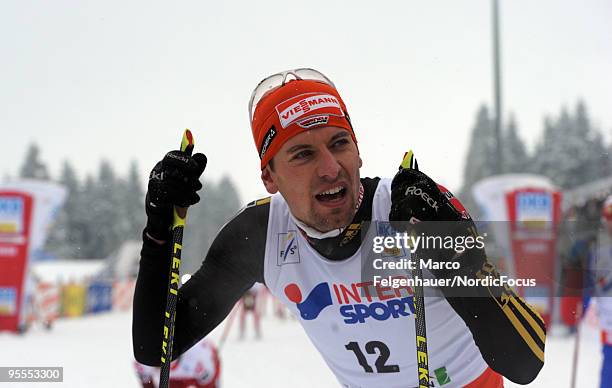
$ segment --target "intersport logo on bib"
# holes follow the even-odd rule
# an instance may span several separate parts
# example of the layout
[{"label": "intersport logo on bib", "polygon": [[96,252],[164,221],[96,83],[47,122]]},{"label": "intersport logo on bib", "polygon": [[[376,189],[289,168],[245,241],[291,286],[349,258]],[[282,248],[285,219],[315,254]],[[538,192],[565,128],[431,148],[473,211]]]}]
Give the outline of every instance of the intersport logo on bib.
[{"label": "intersport logo on bib", "polygon": [[281,124],[284,129],[303,117],[308,117],[312,115],[327,115],[344,116],[341,106],[337,98],[329,94],[309,93],[305,93],[294,97],[283,102],[276,106],[276,110]]},{"label": "intersport logo on bib", "polygon": [[[314,320],[318,318],[320,313],[330,306],[339,306],[338,311],[345,324],[352,324],[365,323],[369,320],[385,321],[385,320],[411,316],[414,312],[413,290],[409,287],[400,287],[396,288],[376,286],[370,281],[347,284],[336,283],[330,284],[326,282],[318,283],[304,298],[301,288],[295,283],[287,284],[284,290],[286,297],[295,304],[303,320]],[[396,276],[401,279],[405,276]]]}]

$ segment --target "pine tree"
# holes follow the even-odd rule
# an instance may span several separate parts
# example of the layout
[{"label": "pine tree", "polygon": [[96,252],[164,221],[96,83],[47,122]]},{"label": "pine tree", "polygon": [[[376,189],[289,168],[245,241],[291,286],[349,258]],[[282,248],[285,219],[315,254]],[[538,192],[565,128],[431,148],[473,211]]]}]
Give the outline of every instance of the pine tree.
[{"label": "pine tree", "polygon": [[557,131],[556,125],[550,117],[545,117],[543,124],[544,128],[542,136],[536,145],[532,161],[532,169],[534,173],[541,174],[549,177],[554,181],[560,177],[553,177],[553,169],[557,160],[557,155],[561,150],[555,134]]},{"label": "pine tree", "polygon": [[105,257],[118,248],[119,244],[123,239],[124,232],[128,229],[126,219],[120,216],[118,206],[118,188],[120,184],[117,179],[114,170],[108,161],[104,160],[100,164],[98,176],[93,186],[87,194],[87,199],[90,205],[90,217],[89,240],[83,242],[86,248],[85,253],[88,258],[96,258]]},{"label": "pine tree", "polygon": [[465,192],[471,188],[473,184],[484,178],[496,174],[496,157],[495,136],[492,122],[486,105],[482,105],[477,113],[476,122],[472,130],[471,140],[469,146],[464,169],[463,189],[462,192]]},{"label": "pine tree", "polygon": [[31,143],[27,151],[25,159],[20,169],[20,177],[25,178],[31,178],[44,180],[48,180],[49,176],[47,166],[40,159],[40,151],[38,146],[34,143]]},{"label": "pine tree", "polygon": [[221,228],[240,208],[240,200],[236,188],[229,178],[225,177],[217,184],[208,182],[204,182],[204,187],[200,192],[201,199],[199,203],[189,209],[186,232],[184,238],[183,263],[181,269],[184,272],[193,272],[199,267],[215,237]]},{"label": "pine tree", "polygon": [[103,160],[100,164],[97,180],[88,174],[84,184],[80,185],[74,169],[68,161],[64,162],[59,182],[68,189],[68,196],[65,204],[58,217],[47,245],[50,251],[60,258],[98,258],[105,257],[117,250],[126,239],[139,239],[145,221],[143,189],[136,162],[132,163],[126,179],[117,177],[109,162]]},{"label": "pine tree", "polygon": [[224,200],[221,202],[221,206],[218,212],[219,221],[223,222],[227,221],[227,218],[235,213],[238,209],[240,205],[240,201],[237,189],[231,180],[228,176],[223,176],[219,182],[217,187],[218,195]]},{"label": "pine tree", "polygon": [[483,104],[479,109],[476,116],[476,121],[472,131],[470,143],[466,157],[466,162],[464,168],[464,175],[462,188],[458,194],[458,197],[474,218],[479,218],[478,207],[473,198],[471,190],[473,185],[480,180],[495,174],[497,165],[496,142],[493,124],[487,106]]},{"label": "pine tree", "polygon": [[547,176],[556,184],[562,188],[572,188],[609,175],[609,155],[603,143],[603,136],[598,130],[592,127],[584,102],[578,102],[574,116],[570,115],[567,109],[563,108],[557,120],[546,118],[543,136],[537,145],[533,159],[534,172]]},{"label": "pine tree", "polygon": [[141,179],[138,170],[138,166],[136,161],[132,161],[130,165],[126,183],[125,184],[125,192],[119,204],[122,209],[122,215],[128,222],[125,238],[134,239],[140,239],[140,235],[145,224],[144,195]]},{"label": "pine tree", "polygon": [[578,136],[584,137],[587,148],[583,151],[586,157],[582,168],[585,174],[584,180],[587,182],[599,179],[610,175],[612,171],[608,168],[610,164],[610,155],[604,143],[603,135],[598,129],[593,127],[590,120],[585,103],[583,101],[579,101],[576,106],[575,119],[574,123]]},{"label": "pine tree", "polygon": [[63,164],[59,181],[67,190],[67,198],[58,216],[57,220],[51,230],[47,246],[50,252],[61,258],[74,258],[78,257],[78,246],[80,245],[82,237],[81,225],[76,222],[77,218],[76,215],[80,201],[80,187],[76,173],[70,162],[66,160]]},{"label": "pine tree", "polygon": [[518,132],[516,121],[513,114],[510,114],[507,127],[503,134],[503,147],[505,152],[504,157],[504,172],[509,173],[523,173],[528,171],[529,163],[529,159],[525,145]]},{"label": "pine tree", "polygon": [[72,218],[72,222],[75,228],[75,245],[73,248],[75,251],[75,258],[96,258],[93,246],[95,245],[96,233],[95,215],[92,210],[94,206],[92,201],[95,193],[95,179],[88,173],[75,201],[75,209]]}]

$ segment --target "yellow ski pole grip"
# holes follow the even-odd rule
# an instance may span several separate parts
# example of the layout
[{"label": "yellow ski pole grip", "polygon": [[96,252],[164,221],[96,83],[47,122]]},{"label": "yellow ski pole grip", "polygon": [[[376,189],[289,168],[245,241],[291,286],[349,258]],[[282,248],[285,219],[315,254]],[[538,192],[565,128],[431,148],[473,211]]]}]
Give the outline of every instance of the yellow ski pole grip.
[{"label": "yellow ski pole grip", "polygon": [[405,152],[403,159],[400,165],[400,170],[403,169],[411,169],[418,170],[418,165],[416,159],[412,150],[408,150],[410,151]]},{"label": "yellow ski pole grip", "polygon": [[[186,153],[191,156],[194,146],[194,139],[192,134],[189,129],[185,129],[182,139],[181,144],[180,150]],[[179,207],[175,206],[173,214],[173,229],[179,226],[185,226],[187,211],[187,207]]]}]

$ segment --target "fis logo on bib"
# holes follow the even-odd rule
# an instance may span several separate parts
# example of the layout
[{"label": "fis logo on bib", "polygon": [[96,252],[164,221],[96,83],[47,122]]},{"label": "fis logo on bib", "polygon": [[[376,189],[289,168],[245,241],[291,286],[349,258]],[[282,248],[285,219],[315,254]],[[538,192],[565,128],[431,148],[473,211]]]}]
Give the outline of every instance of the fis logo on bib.
[{"label": "fis logo on bib", "polygon": [[[324,282],[317,284],[304,299],[301,288],[295,283],[288,284],[284,290],[286,296],[291,302],[295,303],[302,319],[307,320],[317,319],[321,312],[331,306],[340,306],[333,310],[339,313],[345,324],[353,324],[364,323],[371,320],[383,321],[405,317],[414,314],[413,290],[409,287],[401,287],[395,288],[378,286],[374,286],[372,281],[353,283],[349,285],[337,283],[331,284]],[[396,278],[404,278],[402,275]]]},{"label": "fis logo on bib", "polygon": [[300,263],[299,247],[298,244],[297,231],[289,231],[286,233],[278,233],[278,248],[277,265],[280,266],[287,264],[293,264]]},{"label": "fis logo on bib", "polygon": [[[398,233],[392,226],[390,222],[378,221],[376,223],[377,232],[377,236],[389,236],[394,237]],[[407,256],[405,248],[401,247],[393,247],[391,248],[383,247],[383,251],[381,253],[382,258],[390,257],[394,257],[398,258]]]}]

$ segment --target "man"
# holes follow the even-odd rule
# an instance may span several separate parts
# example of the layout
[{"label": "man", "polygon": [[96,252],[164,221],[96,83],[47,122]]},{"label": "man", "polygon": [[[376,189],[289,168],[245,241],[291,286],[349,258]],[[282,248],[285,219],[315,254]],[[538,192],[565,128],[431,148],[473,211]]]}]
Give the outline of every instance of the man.
[{"label": "man", "polygon": [[589,269],[587,282],[588,286],[585,293],[586,304],[587,308],[590,300],[595,300],[601,329],[601,335],[603,359],[600,380],[600,388],[612,388],[612,194],[603,203],[601,212],[604,229],[597,242],[596,249],[592,249],[589,253],[588,264]]},{"label": "man", "polygon": [[[389,288],[362,280],[361,256],[367,249],[360,230],[370,224],[384,227],[390,221],[457,221],[454,235],[468,234],[473,223],[455,198],[420,171],[401,169],[393,179],[361,178],[359,170],[362,165],[355,134],[345,104],[331,80],[313,69],[299,69],[272,75],[261,82],[252,94],[249,110],[252,132],[261,161],[261,180],[272,197],[253,202],[225,225],[214,241],[199,271],[179,291],[175,332],[175,354],[182,353],[221,322],[241,295],[256,282],[262,282],[297,318],[343,387],[411,387],[419,385],[415,339],[414,303],[411,287]],[[452,297],[450,288],[437,289],[437,297],[428,297],[425,304],[429,353],[428,358],[434,386],[502,387],[504,383],[500,374],[523,385],[532,381],[543,366],[545,331],[541,318],[510,290],[503,287],[475,287]],[[172,205],[185,206],[198,202],[199,177],[207,161],[200,153],[190,158],[174,150],[156,165],[151,176],[146,203],[148,222],[143,234],[142,259],[135,293],[133,335],[135,358],[146,364],[159,364],[168,269]],[[473,278],[497,275],[481,250],[469,250],[460,256],[437,250],[436,261],[462,260],[462,274]],[[454,275],[451,271],[431,271],[440,278]]]},{"label": "man", "polygon": [[258,285],[256,283],[252,288],[246,291],[243,295],[241,299],[240,313],[239,334],[241,340],[245,338],[246,328],[246,320],[248,314],[252,315],[253,325],[256,339],[261,339],[260,314],[258,305],[261,299],[259,295],[261,291]]},{"label": "man", "polygon": [[[220,388],[220,384],[221,364],[217,348],[212,342],[204,339],[192,347],[171,363],[170,369],[169,386],[172,388]],[[155,388],[159,386],[159,381],[160,371],[158,367],[147,366],[135,361],[134,368],[143,388]]]}]

